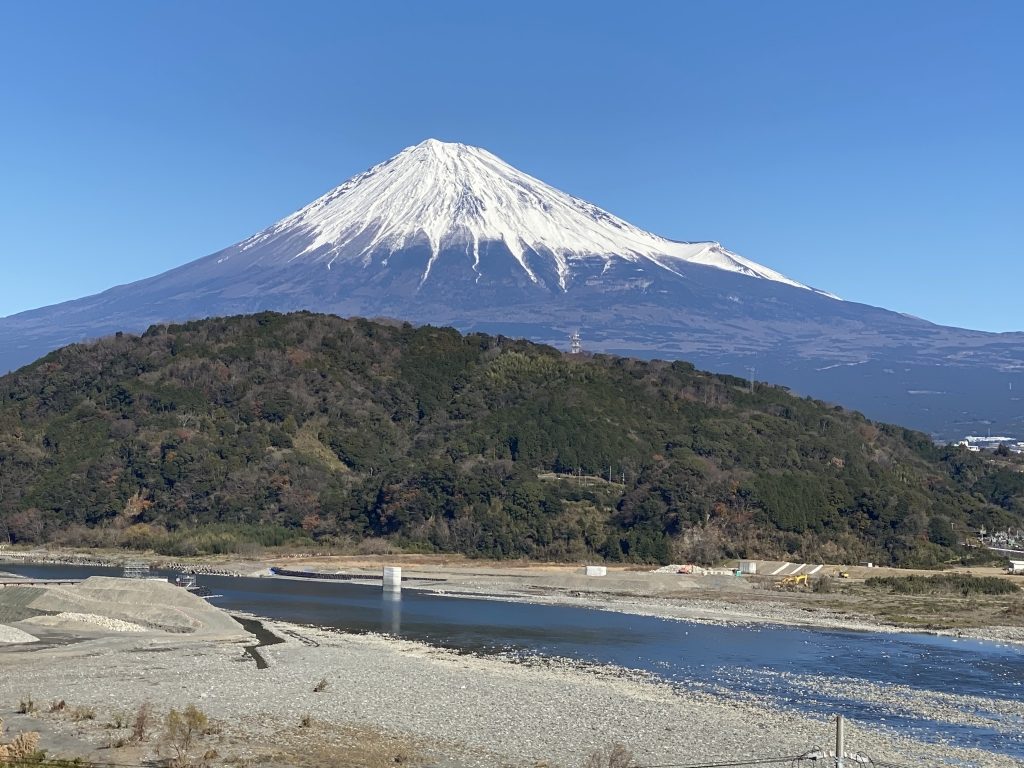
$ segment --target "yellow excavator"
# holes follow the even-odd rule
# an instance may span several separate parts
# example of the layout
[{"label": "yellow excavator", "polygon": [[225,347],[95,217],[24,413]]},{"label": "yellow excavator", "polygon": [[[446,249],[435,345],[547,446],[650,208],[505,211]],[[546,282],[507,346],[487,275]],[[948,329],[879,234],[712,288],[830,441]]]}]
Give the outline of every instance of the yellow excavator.
[{"label": "yellow excavator", "polygon": [[808,583],[808,574],[800,574],[798,575],[793,575],[784,577],[781,582],[781,587],[802,586],[806,587]]}]

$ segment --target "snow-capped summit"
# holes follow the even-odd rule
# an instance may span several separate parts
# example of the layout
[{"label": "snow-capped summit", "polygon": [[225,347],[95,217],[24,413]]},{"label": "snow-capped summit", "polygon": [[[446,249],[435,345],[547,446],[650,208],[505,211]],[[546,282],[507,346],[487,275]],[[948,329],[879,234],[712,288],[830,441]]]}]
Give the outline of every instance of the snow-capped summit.
[{"label": "snow-capped summit", "polygon": [[63,344],[122,331],[141,331],[151,324],[251,312],[309,310],[347,316],[382,317],[527,338],[565,348],[570,334],[579,329],[584,350],[687,360],[701,367],[785,384],[805,393],[858,408],[871,416],[958,436],[971,429],[1019,429],[1019,401],[994,394],[1006,391],[1007,376],[1020,374],[1024,353],[1024,334],[989,334],[935,326],[923,320],[843,300],[802,285],[710,242],[681,243],[644,231],[595,206],[550,187],[479,148],[428,140],[357,176],[259,234],[158,275],[86,297],[0,319],[0,374]]},{"label": "snow-capped summit", "polygon": [[[329,269],[341,266],[387,266],[391,255],[414,246],[427,246],[419,272],[420,285],[427,282],[440,255],[463,259],[479,280],[485,274],[481,262],[481,249],[498,244],[505,247],[531,282],[545,284],[544,275],[552,276],[561,290],[569,290],[577,265],[597,260],[605,271],[617,260],[650,265],[676,274],[679,260],[805,288],[802,284],[725,249],[717,242],[678,242],[644,231],[600,208],[554,188],[514,168],[486,150],[477,147],[429,139],[356,176],[285,219],[240,244],[236,252],[222,254],[221,260],[245,258],[254,248],[259,254],[254,261],[263,264],[302,261],[321,263]],[[274,241],[304,241],[300,249],[273,248]]]}]

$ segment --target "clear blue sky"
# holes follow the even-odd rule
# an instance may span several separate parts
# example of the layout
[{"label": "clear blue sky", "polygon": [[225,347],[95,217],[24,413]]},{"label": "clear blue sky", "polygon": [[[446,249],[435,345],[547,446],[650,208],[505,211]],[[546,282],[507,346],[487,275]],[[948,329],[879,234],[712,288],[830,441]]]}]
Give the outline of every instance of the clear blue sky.
[{"label": "clear blue sky", "polygon": [[270,224],[361,170],[429,136],[484,146],[523,170],[660,234],[677,239],[712,239],[794,278],[854,299],[945,323],[991,330],[1024,330],[1024,44],[1024,2],[821,2],[479,2],[140,2],[8,1],[0,8],[0,316],[98,291],[162,271],[224,247]]}]

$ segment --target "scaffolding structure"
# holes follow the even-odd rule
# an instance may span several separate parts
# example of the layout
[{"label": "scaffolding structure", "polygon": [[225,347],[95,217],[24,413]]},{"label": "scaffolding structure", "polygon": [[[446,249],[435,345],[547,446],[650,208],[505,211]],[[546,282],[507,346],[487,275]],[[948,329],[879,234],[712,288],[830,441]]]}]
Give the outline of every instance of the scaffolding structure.
[{"label": "scaffolding structure", "polygon": [[122,578],[131,579],[147,579],[151,577],[149,564],[136,561],[126,562],[123,568]]}]

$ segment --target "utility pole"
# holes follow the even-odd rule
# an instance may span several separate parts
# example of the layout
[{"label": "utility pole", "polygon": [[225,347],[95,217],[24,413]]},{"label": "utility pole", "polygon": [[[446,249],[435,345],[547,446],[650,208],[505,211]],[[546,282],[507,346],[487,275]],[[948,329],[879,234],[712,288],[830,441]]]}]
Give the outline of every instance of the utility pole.
[{"label": "utility pole", "polygon": [[836,714],[836,739],[835,762],[836,768],[844,768],[845,737],[844,726],[844,717],[840,714]]},{"label": "utility pole", "polygon": [[756,372],[756,367],[746,367],[750,375],[749,378],[749,392],[752,394],[754,391],[754,376]]}]

